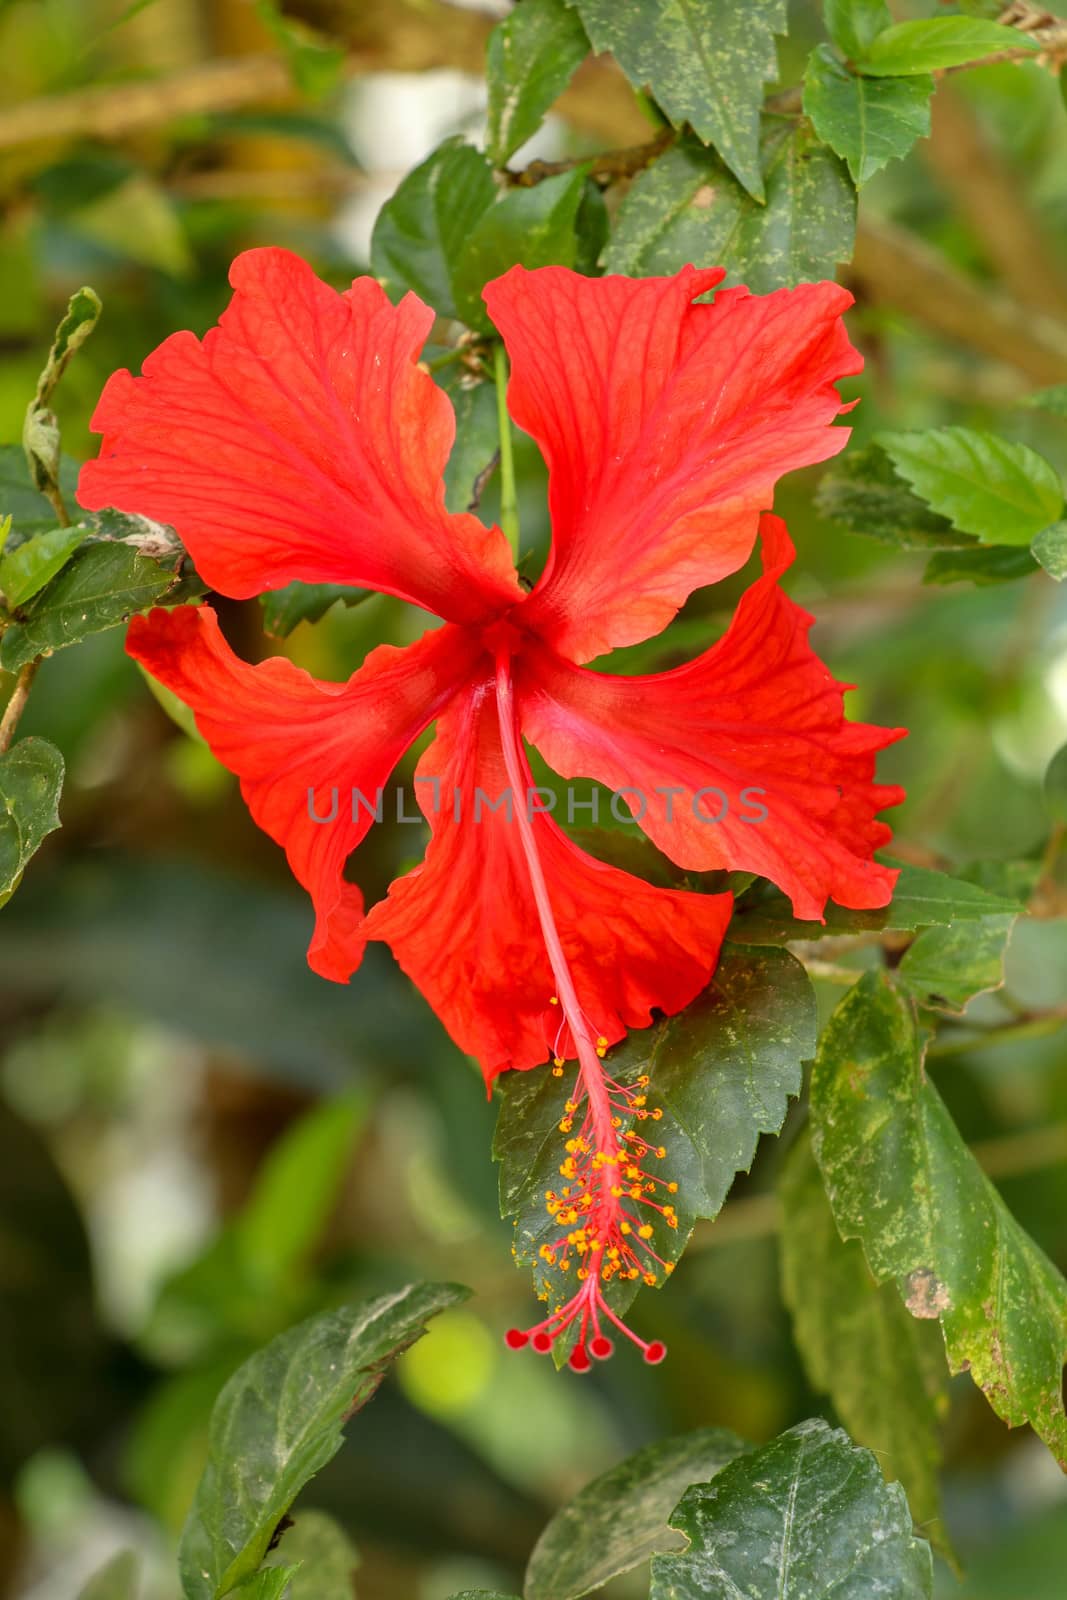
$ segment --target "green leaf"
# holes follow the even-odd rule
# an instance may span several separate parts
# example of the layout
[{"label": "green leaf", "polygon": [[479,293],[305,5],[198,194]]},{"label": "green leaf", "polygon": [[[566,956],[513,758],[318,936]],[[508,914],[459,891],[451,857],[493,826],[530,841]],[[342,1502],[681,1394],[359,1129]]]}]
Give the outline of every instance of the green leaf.
[{"label": "green leaf", "polygon": [[911,76],[969,63],[1005,50],[1040,51],[1037,42],[1019,31],[991,22],[958,16],[900,22],[878,33],[856,64],[864,74],[883,76]]},{"label": "green leaf", "polygon": [[239,1584],[232,1592],[240,1597],[240,1600],[283,1600],[283,1597],[292,1600],[291,1581],[299,1571],[294,1565],[284,1567],[273,1567],[262,1570]]},{"label": "green leaf", "polygon": [[373,597],[375,591],[334,584],[311,584],[295,581],[280,589],[261,595],[264,627],[268,634],[277,638],[285,638],[302,622],[314,623],[319,620],[338,602],[348,607],[356,606]]},{"label": "green leaf", "polygon": [[1044,569],[1058,581],[1063,581],[1067,576],[1067,520],[1060,520],[1045,528],[1034,540],[1031,546],[1031,553]]},{"label": "green leaf", "polygon": [[212,1414],[208,1460],[180,1542],[179,1567],[187,1600],[217,1600],[258,1570],[274,1533],[299,1491],[341,1449],[343,1424],[375,1395],[389,1364],[422,1335],[428,1318],[466,1298],[468,1290],[447,1285],[412,1285],[359,1306],[345,1307],[310,1319],[281,1335],[247,1361],[223,1388]]},{"label": "green leaf", "polygon": [[892,16],[885,0],[824,0],[824,20],[831,38],[846,57],[857,59],[863,56],[876,36],[892,25]]},{"label": "green leaf", "polygon": [[939,1464],[939,1420],[947,1410],[947,1369],[942,1340],[934,1328],[909,1316],[893,1286],[876,1284],[859,1243],[841,1241],[806,1135],[792,1148],[779,1178],[780,1246],[783,1296],[792,1316],[796,1344],[812,1387],[828,1396],[851,1437],[876,1453],[887,1480],[900,1479],[907,1492],[913,1519],[924,1527],[940,1521]]},{"label": "green leaf", "polygon": [[452,1596],[450,1600],[519,1600],[518,1596],[507,1596],[498,1591],[476,1590],[467,1590]]},{"label": "green leaf", "polygon": [[18,885],[25,867],[46,836],[60,827],[58,803],[64,777],[64,762],[61,754],[53,745],[36,736],[24,739],[0,756],[0,905],[5,904]]},{"label": "green leaf", "polygon": [[0,594],[10,610],[22,606],[60,571],[84,539],[84,527],[52,528],[34,535],[0,558]]},{"label": "green leaf", "polygon": [[339,86],[347,53],[343,46],[334,44],[317,30],[298,19],[285,15],[278,0],[257,0],[256,12],[284,54],[294,83],[299,92],[311,100],[321,99]]},{"label": "green leaf", "polygon": [[487,48],[488,110],[488,153],[495,166],[504,166],[512,154],[536,132],[547,110],[558,98],[591,48],[580,18],[564,0],[525,0],[491,31]]},{"label": "green leaf", "polygon": [[1053,822],[1067,825],[1067,743],[1059,749],[1050,762],[1045,774],[1043,787],[1045,803]]},{"label": "green leaf", "polygon": [[949,518],[955,528],[993,545],[1029,545],[1032,539],[1059,516],[1065,503],[1059,474],[1044,458],[1026,446],[963,427],[953,426],[913,433],[883,432],[876,440],[889,455],[899,473],[935,511]]},{"label": "green leaf", "polygon": [[704,143],[713,145],[742,186],[759,201],[764,193],[759,157],[760,119],[764,83],[777,77],[775,35],[787,31],[786,0],[749,0],[743,7],[730,0],[659,0],[573,0],[596,51],[611,51],[636,87],[648,86],[657,103],[678,128],[688,123]]},{"label": "green leaf", "polygon": [[1067,1424],[1061,1387],[1067,1353],[1067,1282],[1011,1215],[964,1142],[924,1068],[924,1051],[911,1002],[883,971],[871,971],[840,1002],[824,1032],[812,1077],[811,1108],[813,1143],[840,1233],[860,1240],[878,1281],[894,1280],[911,1314],[921,1318],[940,1319],[952,1372],[969,1371],[999,1416],[1013,1426],[1029,1421],[1063,1466],[1067,1464]]},{"label": "green leaf", "polygon": [[1026,398],[1023,404],[1032,407],[1044,409],[1058,416],[1067,417],[1067,383],[1047,387]]},{"label": "green leaf", "polygon": [[134,1551],[123,1551],[114,1557],[88,1581],[79,1593],[78,1600],[137,1600],[140,1593],[140,1560]]},{"label": "green leaf", "polygon": [[454,264],[453,291],[460,316],[471,327],[488,334],[494,330],[481,296],[484,285],[518,263],[530,268],[556,264],[573,267],[577,253],[576,220],[585,185],[585,173],[578,168],[529,187],[515,187],[482,213]]},{"label": "green leaf", "polygon": [[[813,1054],[815,1035],[815,998],[803,966],[786,952],[726,947],[710,986],[686,1010],[650,1029],[635,1031],[609,1058],[609,1070],[618,1083],[631,1084],[647,1072],[649,1104],[664,1111],[656,1134],[668,1154],[656,1170],[667,1181],[677,1181],[677,1229],[658,1224],[651,1244],[664,1261],[677,1261],[696,1219],[717,1216],[737,1172],[750,1168],[761,1133],[779,1132],[791,1097],[800,1091],[803,1061]],[[500,1082],[501,1104],[493,1150],[500,1165],[501,1215],[517,1217],[514,1240],[518,1262],[532,1266],[536,1291],[547,1291],[553,1304],[560,1292],[560,1275],[537,1257],[541,1245],[557,1239],[560,1225],[545,1210],[545,1190],[557,1184],[563,1139],[558,1126],[575,1086],[574,1068],[557,1079],[548,1070],[504,1075]],[[630,1305],[637,1291],[635,1283],[613,1279],[607,1290],[616,1310]],[[559,1340],[553,1352],[563,1359],[567,1347]]]},{"label": "green leaf", "polygon": [[588,1485],[549,1521],[531,1554],[524,1581],[525,1600],[576,1600],[645,1562],[655,1553],[682,1549],[683,1541],[667,1526],[669,1518],[683,1492],[693,1483],[704,1483],[748,1448],[740,1438],[725,1429],[703,1428],[648,1445]]},{"label": "green leaf", "polygon": [[[16,534],[23,538],[56,527],[56,510],[35,486],[24,451],[20,445],[0,445],[0,514],[11,514]],[[61,456],[59,478],[61,492],[69,502],[75,495],[81,464],[68,456]],[[16,540],[12,538],[9,548],[14,547]]]},{"label": "green leaf", "polygon": [[136,170],[124,181],[77,210],[69,219],[70,226],[83,236],[123,261],[149,267],[175,278],[185,278],[194,271],[196,263],[179,210],[165,187],[145,172]]},{"label": "green leaf", "polygon": [[636,178],[620,208],[612,238],[603,256],[605,270],[636,275],[672,273],[692,261],[712,261],[726,266],[728,283],[744,283],[757,293],[834,275],[838,263],[851,257],[855,218],[855,192],[844,164],[802,124],[779,119],[769,123],[761,144],[767,203],[760,205],[743,192],[716,157],[689,140],[674,147]]},{"label": "green leaf", "polygon": [[166,563],[151,559],[124,542],[89,543],[76,552],[58,574],[23,607],[20,620],[7,628],[0,643],[0,667],[13,672],[39,654],[48,654],[127,621],[134,614],[163,599],[177,584],[174,555]]},{"label": "green leaf", "polygon": [[268,1566],[295,1563],[298,1567],[288,1593],[288,1600],[356,1600],[355,1573],[359,1564],[359,1556],[348,1536],[332,1517],[320,1510],[300,1511],[292,1527],[285,1531],[276,1550],[266,1557]]},{"label": "green leaf", "polygon": [[848,450],[822,475],[814,500],[820,514],[856,533],[905,550],[975,548],[972,536],[956,532],[949,520],[932,511],[898,476],[887,454],[876,444]]},{"label": "green leaf", "polygon": [[855,185],[861,186],[892,159],[905,157],[917,139],[927,136],[930,130],[929,102],[935,85],[930,75],[896,79],[866,79],[851,72],[827,45],[820,45],[810,54],[805,80],[802,106],[820,138],[847,162]]},{"label": "green leaf", "polygon": [[943,585],[963,581],[985,586],[1014,581],[1031,575],[1039,569],[1030,551],[1017,545],[992,545],[981,548],[940,551],[932,555],[924,571],[923,585]]},{"label": "green leaf", "polygon": [[32,407],[43,408],[47,406],[55,389],[71,360],[92,332],[101,314],[102,306],[99,298],[91,288],[83,287],[69,298],[67,312],[57,328],[46,363],[39,377]]},{"label": "green leaf", "polygon": [[470,375],[450,369],[451,375],[443,385],[452,402],[456,417],[456,438],[445,469],[446,505],[451,512],[470,511],[480,499],[480,490],[497,457],[499,446],[499,427],[495,386],[490,382],[478,381]]},{"label": "green leaf", "polygon": [[961,1013],[974,995],[999,989],[1004,983],[1004,958],[1016,917],[1010,914],[983,918],[980,922],[928,928],[920,934],[905,953],[898,967],[898,975],[903,986],[920,1004],[951,1013]]},{"label": "green leaf", "polygon": [[685,1493],[671,1521],[691,1542],[686,1554],[653,1558],[650,1600],[872,1600],[928,1600],[932,1593],[932,1563],[929,1545],[913,1536],[906,1499],[899,1484],[886,1484],[873,1454],[852,1445],[845,1434],[816,1419],[801,1424],[723,1468],[711,1484],[694,1486]]},{"label": "green leaf", "polygon": [[458,137],[445,142],[405,178],[379,214],[372,237],[371,268],[394,300],[410,288],[443,316],[460,317],[454,277],[469,238],[482,214],[492,205],[497,195],[492,169],[485,156]]}]

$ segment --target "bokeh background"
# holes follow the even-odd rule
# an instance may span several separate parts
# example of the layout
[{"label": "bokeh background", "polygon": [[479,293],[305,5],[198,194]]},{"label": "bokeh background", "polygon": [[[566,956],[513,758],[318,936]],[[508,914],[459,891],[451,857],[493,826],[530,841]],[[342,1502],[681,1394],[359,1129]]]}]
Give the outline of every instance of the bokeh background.
[{"label": "bokeh background", "polygon": [[[307,1498],[342,1520],[363,1553],[359,1592],[380,1600],[438,1600],[466,1586],[516,1587],[529,1548],[552,1508],[633,1447],[669,1432],[715,1422],[759,1441],[826,1406],[804,1383],[778,1288],[772,1142],[638,1322],[672,1346],[667,1365],[648,1370],[623,1357],[583,1379],[502,1349],[501,1330],[527,1316],[529,1284],[511,1268],[489,1151],[493,1119],[478,1078],[379,946],[346,990],[314,978],[302,959],[311,919],[277,849],[250,824],[232,778],[164,713],[112,632],[46,662],[22,727],[56,742],[69,760],[62,832],[50,838],[0,923],[0,1594],[66,1600],[113,1549],[135,1543],[148,1561],[150,1600],[176,1596],[172,1547],[201,1464],[207,1412],[224,1378],[255,1346],[307,1312],[419,1277],[460,1279],[477,1292],[406,1357]],[[421,0],[304,0],[279,7],[243,0],[5,0],[0,13],[0,440],[14,441],[55,323],[73,289],[90,282],[104,299],[104,317],[60,391],[65,450],[82,459],[95,448],[87,423],[103,380],[178,328],[207,329],[226,303],[228,261],[250,244],[287,244],[340,286],[365,269],[374,214],[405,172],[449,132],[481,133],[484,39],[500,7]],[[962,75],[939,93],[934,138],[865,189],[852,330],[868,356],[856,431],[957,422],[1000,429],[1067,467],[1067,422],[1021,403],[1067,372],[1067,116],[1054,79],[1037,68],[993,67]],[[882,769],[910,789],[896,822],[908,860],[956,864],[1033,855],[1046,837],[1040,776],[1067,733],[1067,584],[922,586],[923,560],[844,533],[815,510],[816,472],[791,481],[781,499],[801,551],[790,587],[819,617],[815,641],[840,678],[859,684],[851,714],[911,728]],[[943,1568],[944,1591],[972,1600],[1062,1600],[1067,1569],[1067,1494],[1058,1469],[1032,1436],[1007,1432],[964,1378],[947,1419],[947,1517],[968,1571],[962,1590]],[[936,1062],[938,1085],[1030,1233],[1067,1270],[1067,1029]],[[282,649],[322,677],[345,677],[373,644],[414,637],[419,619],[381,597],[271,642],[257,602],[227,606],[227,628],[251,659]],[[631,91],[608,60],[589,62],[524,160],[627,144],[649,134]],[[1008,989],[1021,1008],[1055,1005],[1067,988],[1067,922],[1029,921],[1011,946]],[[421,851],[420,829],[384,824],[360,851],[360,882],[375,895]],[[741,581],[695,599],[652,665],[715,635]],[[543,473],[529,441],[519,445],[524,542],[544,548]],[[821,30],[819,6],[796,0],[781,81],[791,85]],[[915,284],[894,254],[902,238],[944,270]]]}]

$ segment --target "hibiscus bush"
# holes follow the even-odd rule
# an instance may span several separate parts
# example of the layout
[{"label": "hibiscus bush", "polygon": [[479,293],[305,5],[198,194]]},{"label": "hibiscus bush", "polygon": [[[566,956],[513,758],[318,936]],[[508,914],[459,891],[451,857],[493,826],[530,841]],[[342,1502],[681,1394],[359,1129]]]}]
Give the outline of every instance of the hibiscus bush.
[{"label": "hibiscus bush", "polygon": [[872,1600],[1060,1600],[1067,1563],[1067,851],[1067,19],[1027,1],[399,0],[146,0],[0,7],[2,229],[0,351],[0,992],[6,1024],[0,1056],[0,1593],[32,1600]]}]

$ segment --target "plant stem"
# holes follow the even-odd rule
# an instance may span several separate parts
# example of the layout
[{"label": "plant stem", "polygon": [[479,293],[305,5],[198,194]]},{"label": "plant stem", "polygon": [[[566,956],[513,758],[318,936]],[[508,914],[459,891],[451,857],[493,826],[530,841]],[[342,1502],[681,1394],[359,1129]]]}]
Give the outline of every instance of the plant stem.
[{"label": "plant stem", "polygon": [[494,348],[494,378],[496,383],[500,450],[501,491],[500,518],[502,530],[507,538],[514,557],[518,559],[520,531],[511,430],[506,401],[508,370],[507,358],[503,345],[499,343]]},{"label": "plant stem", "polygon": [[24,710],[32,683],[43,657],[38,656],[23,666],[19,672],[11,696],[0,721],[0,754],[5,753],[10,747],[19,721]]}]

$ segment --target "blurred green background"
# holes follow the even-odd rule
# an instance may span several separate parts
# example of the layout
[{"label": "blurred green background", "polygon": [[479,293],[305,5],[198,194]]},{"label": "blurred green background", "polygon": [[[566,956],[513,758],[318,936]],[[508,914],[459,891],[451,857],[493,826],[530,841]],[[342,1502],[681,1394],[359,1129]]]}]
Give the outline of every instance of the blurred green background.
[{"label": "blurred green background", "polygon": [[[622,1356],[586,1379],[504,1351],[502,1329],[529,1319],[530,1285],[511,1268],[489,1151],[493,1120],[479,1078],[377,945],[347,991],[314,978],[303,963],[311,916],[277,849],[251,825],[231,777],[167,719],[111,632],[45,663],[22,726],[57,743],[69,760],[62,820],[0,924],[0,1594],[66,1600],[114,1548],[135,1543],[150,1561],[152,1600],[176,1595],[171,1547],[201,1465],[207,1411],[223,1379],[254,1346],[307,1312],[417,1277],[459,1279],[477,1291],[468,1308],[443,1316],[365,1413],[308,1498],[342,1520],[362,1551],[361,1592],[380,1600],[436,1600],[478,1583],[512,1589],[547,1514],[591,1477],[648,1439],[708,1422],[759,1441],[826,1406],[805,1386],[779,1293],[770,1181],[780,1156],[774,1142],[637,1322],[672,1347],[667,1365],[649,1370]],[[82,459],[95,448],[87,423],[103,380],[178,328],[206,329],[226,304],[228,261],[250,244],[290,245],[338,285],[365,270],[372,217],[402,175],[448,132],[480,129],[484,38],[500,8],[408,0],[315,0],[278,7],[242,0],[5,0],[0,18],[0,440],[15,441],[49,338],[71,291],[88,281],[104,298],[104,317],[60,394],[65,449]],[[1067,326],[1067,117],[1054,78],[1037,68],[986,67],[939,91],[934,138],[865,189],[851,329],[867,355],[856,442],[882,427],[964,422],[1026,441],[1067,470],[1067,422],[1020,403],[1040,384],[1067,380],[1067,359],[1008,338],[986,302]],[[911,728],[882,769],[910,791],[894,822],[907,860],[957,863],[1033,855],[1046,837],[1040,777],[1067,732],[1067,584],[922,586],[922,560],[846,534],[816,514],[817,471],[789,481],[779,501],[800,547],[790,588],[819,618],[814,641],[839,678],[859,684],[851,715]],[[947,1517],[968,1571],[962,1590],[943,1568],[944,1589],[972,1600],[1063,1600],[1067,1567],[1067,1492],[1044,1447],[1004,1429],[969,1382],[959,1380],[947,1426]],[[945,1058],[935,1076],[966,1137],[986,1144],[1006,1201],[1061,1268],[1067,1269],[1067,1029],[1049,1036]],[[375,643],[415,636],[418,619],[378,598],[272,643],[256,602],[226,606],[230,631],[251,659],[284,648],[319,676],[343,678]],[[563,154],[639,141],[649,131],[622,76],[604,59],[586,66],[528,156]],[[1021,926],[1010,953],[1008,990],[1020,1008],[1055,1005],[1067,988],[1067,920],[1055,917]],[[359,881],[374,896],[420,852],[418,830],[384,825],[360,851]],[[914,288],[886,245],[903,237],[931,252],[980,309],[950,336],[952,286]],[[676,660],[681,641],[713,637],[742,584],[697,597],[651,664]],[[529,442],[519,450],[525,542],[544,548],[543,472]],[[821,32],[820,6],[797,0],[779,59],[788,85]]]}]

